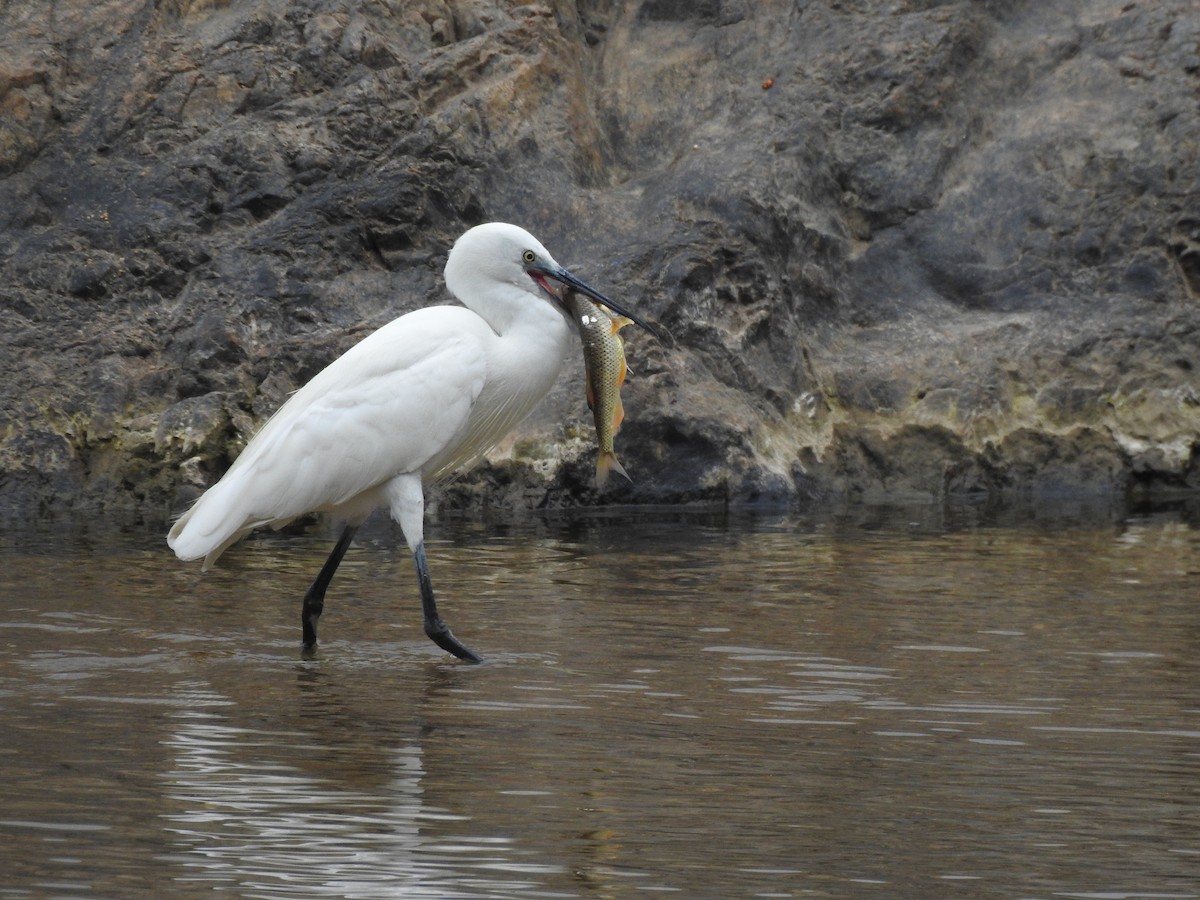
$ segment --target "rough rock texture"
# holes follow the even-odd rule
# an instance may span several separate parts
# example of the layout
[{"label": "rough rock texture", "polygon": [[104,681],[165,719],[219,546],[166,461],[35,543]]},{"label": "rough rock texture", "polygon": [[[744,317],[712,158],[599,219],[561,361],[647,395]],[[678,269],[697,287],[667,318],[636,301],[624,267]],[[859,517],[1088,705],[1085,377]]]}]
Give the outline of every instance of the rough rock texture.
[{"label": "rough rock texture", "polygon": [[630,337],[631,381],[618,451],[637,484],[593,491],[591,422],[582,401],[579,363],[521,433],[440,495],[444,504],[554,505],[603,501],[819,501],[834,497],[1200,489],[1200,14],[1191,0],[1022,2],[663,0],[528,3],[449,0],[51,0],[0,5],[0,510],[97,507],[165,516],[218,476],[259,422],[297,386],[368,331],[409,308],[447,300],[439,276],[449,244],[468,225],[495,218],[525,224],[566,264],[671,331],[672,345]]}]

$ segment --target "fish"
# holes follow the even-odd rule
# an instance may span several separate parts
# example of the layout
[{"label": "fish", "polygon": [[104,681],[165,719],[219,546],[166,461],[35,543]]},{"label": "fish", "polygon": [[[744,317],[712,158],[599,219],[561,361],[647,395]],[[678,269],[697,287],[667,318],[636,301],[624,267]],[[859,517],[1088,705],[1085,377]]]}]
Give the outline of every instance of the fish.
[{"label": "fish", "polygon": [[624,341],[618,331],[633,321],[629,318],[611,313],[585,296],[568,287],[564,292],[563,303],[579,330],[584,352],[587,403],[593,414],[598,444],[595,479],[598,487],[604,486],[612,470],[633,482],[617,458],[613,440],[625,417],[620,392],[629,371],[624,352]]}]

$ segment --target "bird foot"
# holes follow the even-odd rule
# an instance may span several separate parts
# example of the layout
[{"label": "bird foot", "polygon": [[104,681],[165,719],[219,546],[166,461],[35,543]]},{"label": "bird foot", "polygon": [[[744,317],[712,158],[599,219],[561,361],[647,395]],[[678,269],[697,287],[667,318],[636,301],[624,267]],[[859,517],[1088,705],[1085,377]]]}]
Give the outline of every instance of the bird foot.
[{"label": "bird foot", "polygon": [[449,628],[441,619],[437,618],[432,620],[426,620],[425,631],[428,637],[436,644],[444,650],[460,659],[473,664],[483,663],[484,658],[461,643],[451,632]]}]

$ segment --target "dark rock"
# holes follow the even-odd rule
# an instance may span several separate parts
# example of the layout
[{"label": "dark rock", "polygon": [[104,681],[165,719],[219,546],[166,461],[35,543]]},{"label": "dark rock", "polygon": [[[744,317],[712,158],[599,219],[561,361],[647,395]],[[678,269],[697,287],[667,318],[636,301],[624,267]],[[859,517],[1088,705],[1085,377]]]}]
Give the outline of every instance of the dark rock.
[{"label": "dark rock", "polygon": [[1200,112],[1200,20],[1187,0],[1106,4],[774,2],[503,3],[445,0],[403,3],[69,0],[0,8],[0,348],[7,377],[0,391],[0,508],[22,511],[69,507],[128,508],[163,517],[220,474],[258,424],[293,390],[371,329],[408,309],[446,300],[439,273],[452,239],[475,222],[500,218],[528,226],[565,263],[664,326],[672,341],[630,337],[631,379],[618,451],[636,481],[595,492],[590,419],[583,405],[579,363],[523,431],[439,495],[441,506],[552,506],[604,502],[822,503],[837,497],[1143,493],[1200,488],[1200,308]]}]

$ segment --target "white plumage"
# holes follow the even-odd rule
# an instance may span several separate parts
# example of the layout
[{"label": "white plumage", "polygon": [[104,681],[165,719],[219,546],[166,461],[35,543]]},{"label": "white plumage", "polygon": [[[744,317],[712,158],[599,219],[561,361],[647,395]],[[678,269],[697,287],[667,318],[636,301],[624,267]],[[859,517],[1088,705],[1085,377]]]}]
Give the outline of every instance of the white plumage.
[{"label": "white plumage", "polygon": [[519,227],[495,222],[469,229],[454,245],[445,268],[446,286],[467,307],[437,306],[411,312],[380,328],[341,356],[288,399],[255,436],[220,481],[210,489],[171,527],[167,542],[182,560],[202,559],[208,569],[226,548],[257,526],[280,526],[306,513],[325,510],[345,520],[348,528],[306,596],[302,618],[305,646],[312,647],[326,589],[355,529],[375,507],[386,504],[401,527],[416,560],[428,634],[442,647],[466,660],[480,658],[457,641],[437,616],[423,551],[423,485],[476,459],[510,432],[548,392],[561,368],[572,331],[547,278],[568,283],[617,311],[628,314],[558,265],[538,241]]}]

